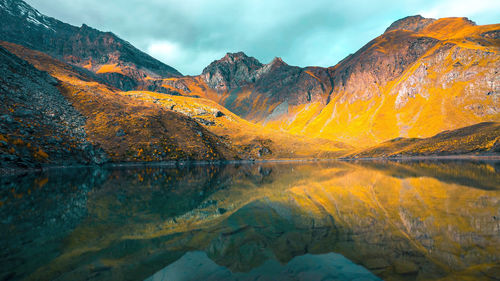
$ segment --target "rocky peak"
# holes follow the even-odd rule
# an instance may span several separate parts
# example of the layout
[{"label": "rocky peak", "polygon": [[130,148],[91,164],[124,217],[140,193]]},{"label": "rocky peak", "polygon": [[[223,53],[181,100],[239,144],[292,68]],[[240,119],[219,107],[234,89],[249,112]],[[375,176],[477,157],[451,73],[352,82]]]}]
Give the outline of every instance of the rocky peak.
[{"label": "rocky peak", "polygon": [[[172,77],[183,76],[177,70],[155,59],[134,47],[129,43],[110,32],[102,32],[84,24],[80,27],[70,25],[42,14],[22,0],[0,0],[0,17],[2,21],[0,28],[0,40],[19,44],[48,54],[78,67],[84,67],[97,74],[102,81],[123,90],[129,90],[139,87],[154,87],[146,77]],[[119,68],[119,72],[99,72],[101,67],[115,65]],[[89,61],[93,62],[90,68],[86,67]]]},{"label": "rocky peak", "polygon": [[221,62],[234,63],[245,63],[245,62],[254,60],[257,61],[255,58],[247,56],[244,52],[240,52],[232,53],[228,52],[224,57],[217,61],[215,62],[223,63]]},{"label": "rocky peak", "polygon": [[0,0],[0,12],[6,13],[10,16],[25,20],[28,25],[32,26],[41,27],[46,29],[53,30],[51,18],[48,17],[42,14],[28,4],[21,0]]},{"label": "rocky peak", "polygon": [[282,58],[278,57],[275,57],[270,64],[271,65],[276,67],[283,66],[287,66],[288,64],[283,61]]},{"label": "rocky peak", "polygon": [[256,71],[264,65],[253,57],[248,56],[242,52],[238,52],[236,53],[228,53],[222,58],[213,62],[204,69],[201,76],[210,87],[219,91],[224,91],[230,89],[239,87],[254,81]]},{"label": "rocky peak", "polygon": [[258,68],[262,66],[262,64],[258,60],[253,57],[249,57],[243,52],[232,53],[228,52],[224,57],[211,63],[211,64],[203,70],[205,71],[211,69],[209,68],[219,67],[223,65],[236,65],[234,66],[243,65],[247,66],[250,68]]},{"label": "rocky peak", "polygon": [[420,15],[417,15],[413,16],[409,16],[398,20],[393,23],[386,29],[385,33],[395,30],[407,30],[417,32],[421,30],[427,26],[435,21],[435,19],[429,18],[425,18]]}]

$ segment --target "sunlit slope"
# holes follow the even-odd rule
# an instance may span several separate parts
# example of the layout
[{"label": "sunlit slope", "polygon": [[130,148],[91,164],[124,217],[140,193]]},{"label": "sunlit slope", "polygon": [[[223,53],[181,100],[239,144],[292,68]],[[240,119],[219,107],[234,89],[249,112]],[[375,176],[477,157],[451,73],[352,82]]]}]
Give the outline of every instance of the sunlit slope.
[{"label": "sunlit slope", "polygon": [[423,139],[413,138],[400,138],[391,140],[361,151],[356,152],[348,156],[353,158],[374,157],[392,157],[411,156],[446,155],[470,155],[479,154],[483,155],[500,153],[500,122],[486,122],[475,125],[462,128],[455,130],[442,132],[432,137]]},{"label": "sunlit slope", "polygon": [[[29,276],[27,280],[51,279],[63,272],[62,279],[94,272],[97,266],[108,268],[95,276],[98,280],[107,280],[124,278],[143,279],[157,270],[181,257],[187,251],[204,250],[212,260],[237,272],[247,271],[260,265],[270,258],[276,258],[284,264],[296,256],[311,253],[337,252],[366,267],[385,280],[436,280],[445,277],[452,281],[456,275],[462,278],[492,280],[498,272],[499,244],[495,214],[499,212],[499,189],[487,190],[475,188],[477,183],[498,179],[498,175],[491,164],[465,163],[460,167],[474,171],[461,180],[441,181],[441,170],[446,178],[446,165],[433,175],[422,173],[430,165],[425,162],[379,164],[375,167],[351,163],[338,163],[303,165],[284,165],[229,166],[222,170],[209,170],[210,178],[197,182],[194,169],[189,175],[179,175],[152,168],[127,175],[134,188],[120,184],[117,177],[110,175],[102,187],[86,196],[89,216],[67,238],[61,255]],[[178,185],[174,184],[169,188],[161,188],[163,181],[171,182],[170,177],[183,181]],[[174,202],[179,199],[179,209],[171,210],[159,202]],[[411,174],[393,173],[402,170],[412,170]],[[121,223],[131,213],[134,219]],[[219,182],[216,188],[210,182]]]},{"label": "sunlit slope", "polygon": [[86,128],[90,141],[104,148],[113,161],[153,161],[190,159],[203,160],[238,159],[315,158],[332,158],[342,156],[353,150],[351,146],[334,141],[298,136],[265,128],[242,119],[211,100],[193,97],[177,96],[161,93],[142,91],[123,92],[99,83],[74,68],[45,54],[9,43],[2,43],[5,47],[42,70],[46,71],[60,81],[58,88],[77,110],[87,117]]},{"label": "sunlit slope", "polygon": [[369,146],[398,137],[417,138],[430,137],[444,130],[451,130],[483,122],[500,121],[500,85],[498,81],[500,65],[500,24],[478,26],[465,18],[426,19],[419,17],[409,17],[395,23],[382,35],[371,41],[357,52],[347,57],[335,66],[328,68],[311,67],[301,68],[290,66],[277,58],[268,64],[261,64],[253,58],[240,53],[230,54],[212,63],[201,76],[163,79],[164,88],[189,96],[199,96],[214,100],[242,117],[270,128],[287,131],[294,134],[337,140],[359,146]]},{"label": "sunlit slope", "polygon": [[[372,57],[388,64],[388,66],[369,64],[351,75],[342,88],[336,89],[329,104],[318,113],[315,109],[301,113],[311,117],[308,124],[299,123],[288,125],[289,119],[277,124],[280,127],[310,135],[367,145],[398,137],[429,137],[445,130],[451,130],[485,121],[500,121],[500,87],[498,83],[498,70],[500,69],[499,40],[485,35],[490,31],[500,29],[500,25],[478,26],[462,23],[464,19],[443,19],[437,21],[419,33],[397,30],[385,34],[371,42],[368,49],[354,55]],[[397,64],[399,59],[390,60],[404,49],[400,44],[408,38],[418,38],[414,46],[418,46],[418,40],[430,38],[440,40],[429,45],[416,61],[408,65],[399,75],[391,77],[397,70],[391,70],[389,64]],[[332,70],[339,73],[346,63],[341,63]]]},{"label": "sunlit slope", "polygon": [[76,69],[43,53],[10,43],[2,42],[2,46],[32,64],[39,69],[47,72],[54,77],[59,80],[57,87],[74,108],[86,117],[85,129],[90,142],[103,148],[112,161],[153,161],[191,159],[201,160],[234,159],[238,157],[219,137],[208,131],[192,119],[187,116],[165,109],[159,106],[121,95],[117,89],[100,84]]},{"label": "sunlit slope", "polygon": [[161,93],[142,91],[133,91],[129,92],[121,92],[122,95],[146,102],[155,104],[167,109],[189,116],[201,124],[208,130],[216,135],[220,136],[238,155],[242,155],[256,159],[311,158],[333,158],[345,155],[353,150],[352,146],[338,142],[324,139],[318,139],[295,135],[267,128],[260,125],[249,122],[236,115],[214,101],[203,98],[170,95]]}]

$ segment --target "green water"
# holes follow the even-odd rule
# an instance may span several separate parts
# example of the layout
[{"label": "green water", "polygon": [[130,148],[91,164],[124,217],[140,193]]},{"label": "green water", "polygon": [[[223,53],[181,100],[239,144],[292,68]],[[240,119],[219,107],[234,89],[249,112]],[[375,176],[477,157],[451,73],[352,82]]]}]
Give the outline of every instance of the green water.
[{"label": "green water", "polygon": [[496,280],[500,274],[500,162],[437,161],[384,162],[363,161],[358,162],[274,163],[162,166],[53,169],[43,173],[0,177],[0,203],[1,233],[0,280],[285,280]]}]

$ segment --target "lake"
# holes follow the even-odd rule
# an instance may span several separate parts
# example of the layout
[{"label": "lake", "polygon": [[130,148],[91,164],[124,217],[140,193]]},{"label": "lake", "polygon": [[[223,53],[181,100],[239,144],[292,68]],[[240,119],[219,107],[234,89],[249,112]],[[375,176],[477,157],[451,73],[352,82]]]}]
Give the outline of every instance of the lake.
[{"label": "lake", "polygon": [[0,280],[338,280],[496,280],[500,274],[500,162],[486,161],[422,161],[393,161],[241,163],[222,165],[157,165],[118,167],[52,169],[44,172],[22,175],[0,177],[0,203],[1,233]]}]

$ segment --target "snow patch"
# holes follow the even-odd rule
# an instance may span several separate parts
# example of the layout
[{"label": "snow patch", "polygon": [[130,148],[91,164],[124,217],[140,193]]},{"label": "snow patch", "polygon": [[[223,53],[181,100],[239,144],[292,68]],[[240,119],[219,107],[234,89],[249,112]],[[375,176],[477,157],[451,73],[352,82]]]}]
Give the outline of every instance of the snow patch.
[{"label": "snow patch", "polygon": [[5,11],[11,15],[18,17],[25,17],[26,21],[35,25],[43,27],[50,30],[55,31],[50,25],[50,22],[47,20],[48,18],[24,2],[22,1],[0,0],[0,7]]}]

